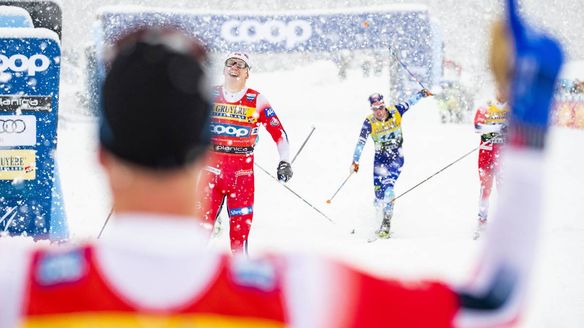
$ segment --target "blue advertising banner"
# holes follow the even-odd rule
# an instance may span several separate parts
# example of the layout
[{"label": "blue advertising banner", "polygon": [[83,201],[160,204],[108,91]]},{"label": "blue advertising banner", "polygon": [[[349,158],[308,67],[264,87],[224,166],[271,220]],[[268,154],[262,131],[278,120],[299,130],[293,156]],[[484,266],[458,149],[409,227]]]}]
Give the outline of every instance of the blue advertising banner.
[{"label": "blue advertising banner", "polygon": [[212,52],[227,52],[243,49],[251,53],[335,52],[345,49],[387,49],[391,46],[406,64],[420,74],[419,79],[424,83],[431,84],[435,53],[434,51],[433,30],[427,9],[423,6],[400,6],[392,8],[363,9],[358,11],[336,12],[322,12],[311,14],[278,14],[274,15],[248,14],[230,14],[144,10],[143,8],[129,9],[106,8],[100,13],[100,20],[102,37],[105,42],[112,42],[121,36],[124,32],[140,26],[175,26],[201,39]]},{"label": "blue advertising banner", "polygon": [[51,213],[63,210],[53,208],[55,191],[54,187],[55,175],[54,152],[56,148],[59,92],[60,60],[61,53],[58,37],[54,32],[44,29],[20,28],[18,29],[0,29],[0,213],[0,232],[7,232],[12,235],[28,235],[37,238],[48,238],[49,231],[54,230]]}]

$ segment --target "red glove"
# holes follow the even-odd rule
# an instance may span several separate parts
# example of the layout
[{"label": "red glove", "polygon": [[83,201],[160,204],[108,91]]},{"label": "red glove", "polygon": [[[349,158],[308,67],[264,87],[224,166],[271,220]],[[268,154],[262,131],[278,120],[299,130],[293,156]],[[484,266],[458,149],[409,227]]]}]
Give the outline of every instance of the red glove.
[{"label": "red glove", "polygon": [[357,173],[359,169],[359,164],[355,162],[352,162],[350,171],[353,172]]}]

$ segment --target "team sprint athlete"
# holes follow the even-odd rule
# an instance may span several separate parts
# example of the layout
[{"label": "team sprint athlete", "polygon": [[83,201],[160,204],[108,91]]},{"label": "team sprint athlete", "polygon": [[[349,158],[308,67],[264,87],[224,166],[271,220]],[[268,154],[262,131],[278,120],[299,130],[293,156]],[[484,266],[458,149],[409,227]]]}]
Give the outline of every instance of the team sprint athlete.
[{"label": "team sprint athlete", "polygon": [[213,226],[225,201],[230,221],[230,231],[231,251],[236,252],[247,251],[247,242],[253,218],[254,204],[254,147],[258,138],[258,129],[263,125],[276,143],[280,158],[277,173],[278,179],[286,183],[293,175],[289,158],[289,144],[287,135],[277,115],[264,95],[245,86],[251,69],[249,55],[241,52],[232,52],[226,58],[224,64],[224,84],[213,89],[214,103],[211,115],[211,153],[208,164],[201,181],[207,182],[202,207],[204,220]]}]

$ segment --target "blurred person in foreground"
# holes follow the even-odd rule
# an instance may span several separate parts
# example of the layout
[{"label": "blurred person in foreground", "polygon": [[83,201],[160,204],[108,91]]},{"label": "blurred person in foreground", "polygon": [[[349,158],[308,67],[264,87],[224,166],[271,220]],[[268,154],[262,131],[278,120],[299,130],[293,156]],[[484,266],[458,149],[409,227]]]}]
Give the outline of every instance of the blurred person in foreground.
[{"label": "blurred person in foreground", "polygon": [[202,176],[204,195],[201,205],[203,211],[202,217],[209,226],[214,226],[224,204],[226,204],[229,218],[230,245],[232,253],[247,252],[248,240],[253,218],[255,185],[254,178],[254,148],[258,140],[259,129],[262,125],[270,135],[276,144],[280,159],[277,170],[278,180],[283,183],[289,181],[293,174],[289,157],[289,144],[287,135],[281,121],[265,96],[257,91],[246,86],[251,68],[249,55],[242,52],[232,52],[225,58],[223,72],[224,84],[213,88],[213,104],[210,127],[211,135],[211,152]]},{"label": "blurred person in foreground", "polygon": [[207,117],[210,108],[203,91],[204,75],[190,41],[180,35],[148,31],[123,39],[106,78],[103,91],[104,116],[100,136],[100,160],[109,178],[115,204],[115,221],[101,240],[84,245],[33,250],[19,246],[18,240],[0,239],[0,327],[222,327],[449,327],[453,326],[480,327],[514,324],[525,305],[525,298],[541,217],[543,156],[553,87],[562,59],[558,43],[542,35],[526,33],[511,0],[509,21],[495,28],[495,43],[504,43],[508,52],[500,58],[493,59],[497,80],[511,93],[510,140],[503,164],[509,173],[499,209],[484,239],[485,252],[469,283],[461,286],[437,281],[407,281],[374,276],[340,263],[308,255],[277,255],[258,259],[215,253],[206,247],[208,232],[195,217],[195,177],[203,162],[207,145]]},{"label": "blurred person in foreground", "polygon": [[502,148],[507,138],[508,126],[507,116],[509,112],[509,107],[505,98],[502,90],[498,90],[495,98],[489,100],[477,109],[474,120],[475,132],[481,134],[481,138],[478,157],[478,169],[480,184],[479,206],[477,228],[472,239],[478,239],[486,227],[491,193],[494,181],[496,180],[497,189],[501,189],[503,171],[502,173],[500,169],[500,157]]}]

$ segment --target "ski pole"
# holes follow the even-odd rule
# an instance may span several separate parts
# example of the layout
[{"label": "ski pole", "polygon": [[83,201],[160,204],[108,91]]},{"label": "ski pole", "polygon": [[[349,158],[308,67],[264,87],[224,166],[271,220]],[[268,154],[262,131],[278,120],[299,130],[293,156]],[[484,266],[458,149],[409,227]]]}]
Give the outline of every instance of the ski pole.
[{"label": "ski pole", "polygon": [[[325,218],[332,223],[336,223],[335,222],[317,208],[307,201],[297,193],[286,185],[284,184],[280,184],[309,206]],[[271,174],[261,166],[259,164],[255,163],[254,164],[254,165],[261,169],[261,170],[273,179],[277,181],[279,180]]]},{"label": "ski pole", "polygon": [[407,67],[399,58],[395,52],[390,45],[389,49],[390,53],[407,73],[424,89],[428,90],[414,75]]},{"label": "ski pole", "polygon": [[113,204],[108,215],[98,235],[97,239],[100,239],[101,236],[110,219],[111,215],[112,216],[114,208],[114,206]]},{"label": "ski pole", "polygon": [[296,154],[293,158],[291,162],[291,164],[294,163],[295,160],[298,156],[306,144],[308,140],[309,140],[315,129],[315,126],[313,125],[311,130],[309,134],[306,138]]},{"label": "ski pole", "polygon": [[466,157],[471,154],[478,149],[479,149],[480,146],[478,146],[466,153],[451,163],[441,169],[422,181],[417,184],[401,194],[393,198],[390,203],[394,203],[397,199],[403,196],[412,190],[429,180],[433,177],[437,175],[449,167]]},{"label": "ski pole", "polygon": [[335,197],[345,184],[352,175],[354,172],[355,171],[351,171],[349,175],[345,179],[339,187],[332,196],[332,197],[325,202],[328,204],[330,204],[332,201],[334,197]]}]

